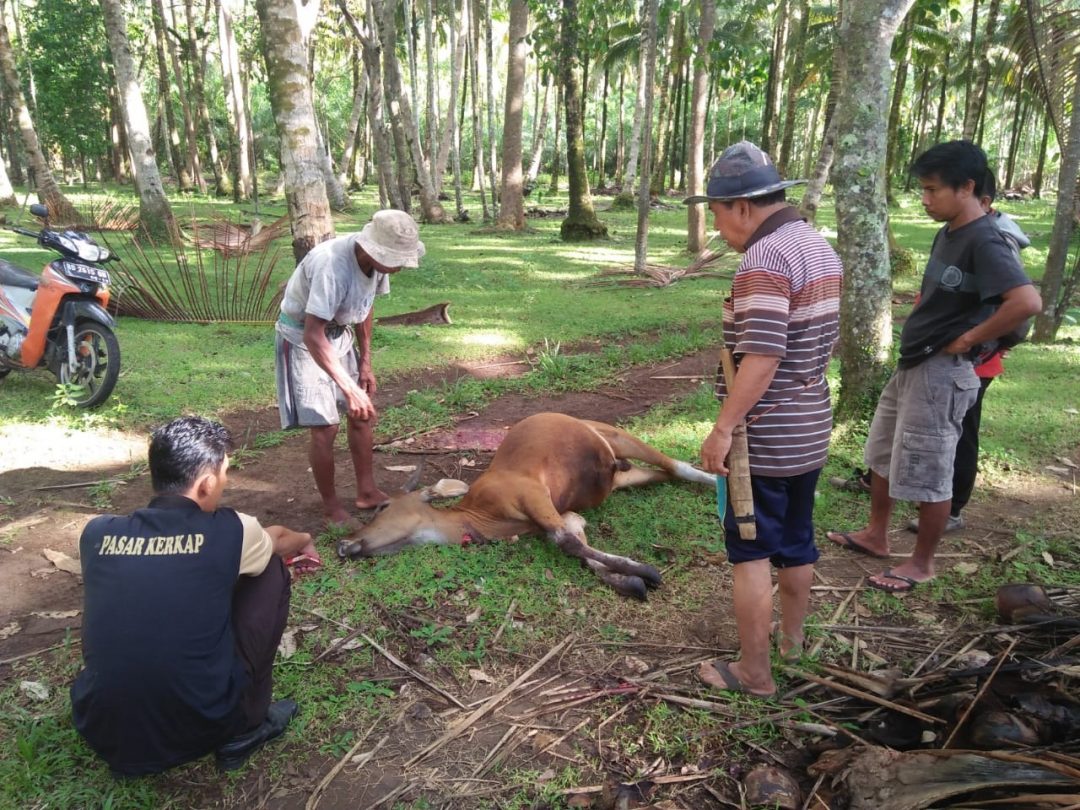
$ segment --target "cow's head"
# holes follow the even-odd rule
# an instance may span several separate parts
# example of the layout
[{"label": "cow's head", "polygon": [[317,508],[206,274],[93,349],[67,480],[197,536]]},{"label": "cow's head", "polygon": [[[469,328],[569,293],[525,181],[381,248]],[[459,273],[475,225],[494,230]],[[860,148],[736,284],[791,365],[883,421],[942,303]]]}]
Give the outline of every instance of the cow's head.
[{"label": "cow's head", "polygon": [[468,490],[468,484],[452,479],[442,479],[435,484],[415,492],[405,490],[391,496],[389,501],[378,508],[373,518],[353,537],[342,539],[338,545],[338,556],[352,558],[392,554],[409,545],[457,542],[461,539],[447,532],[439,518],[442,511],[429,505],[430,501],[464,495]]}]

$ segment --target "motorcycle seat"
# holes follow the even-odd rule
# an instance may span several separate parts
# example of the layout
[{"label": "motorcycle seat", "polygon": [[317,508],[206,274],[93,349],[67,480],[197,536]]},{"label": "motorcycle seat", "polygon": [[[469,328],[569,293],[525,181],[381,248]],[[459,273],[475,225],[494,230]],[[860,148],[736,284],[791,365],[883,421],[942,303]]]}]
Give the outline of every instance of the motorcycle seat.
[{"label": "motorcycle seat", "polygon": [[39,277],[6,260],[0,259],[0,284],[14,287],[23,288],[30,290],[37,290],[40,282]]}]

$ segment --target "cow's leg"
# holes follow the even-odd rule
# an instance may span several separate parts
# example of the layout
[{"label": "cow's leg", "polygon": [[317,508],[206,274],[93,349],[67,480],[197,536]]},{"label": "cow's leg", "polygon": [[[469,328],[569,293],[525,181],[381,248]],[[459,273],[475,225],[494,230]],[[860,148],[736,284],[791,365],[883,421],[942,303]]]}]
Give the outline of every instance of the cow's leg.
[{"label": "cow's leg", "polygon": [[619,488],[675,479],[690,481],[711,486],[715,485],[715,476],[696,468],[688,463],[671,458],[622,429],[604,423],[582,420],[605,439],[618,459],[630,459],[644,462],[660,469],[648,470],[642,468],[633,468],[616,474],[614,486]]},{"label": "cow's leg", "polygon": [[637,562],[629,558],[604,552],[590,546],[584,534],[585,520],[578,514],[571,511],[560,514],[552,502],[547,488],[538,482],[522,482],[517,509],[544,532],[563,552],[580,559],[600,575],[601,571],[592,564],[598,563],[604,570],[603,580],[622,594],[639,598],[645,587],[658,587],[661,583],[660,574],[654,566]]},{"label": "cow's leg", "polygon": [[584,563],[605,583],[622,595],[627,596],[643,601],[647,599],[647,587],[642,577],[628,576],[611,571],[607,566],[595,560],[585,559]]},{"label": "cow's leg", "polygon": [[568,511],[561,516],[562,526],[548,533],[549,537],[567,554],[581,559],[597,573],[601,573],[594,563],[598,564],[606,569],[611,578],[601,575],[602,579],[621,593],[639,598],[643,586],[658,587],[662,582],[660,572],[652,565],[640,563],[630,558],[601,551],[589,545],[584,533],[585,521],[578,513]]}]

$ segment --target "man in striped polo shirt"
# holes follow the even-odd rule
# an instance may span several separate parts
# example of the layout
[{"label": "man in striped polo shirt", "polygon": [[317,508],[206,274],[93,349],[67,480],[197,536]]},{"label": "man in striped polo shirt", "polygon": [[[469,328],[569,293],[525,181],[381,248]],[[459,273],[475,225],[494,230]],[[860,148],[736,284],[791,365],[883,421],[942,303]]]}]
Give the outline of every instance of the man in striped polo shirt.
[{"label": "man in striped polo shirt", "polygon": [[806,181],[782,181],[769,156],[747,140],[729,147],[712,167],[705,195],[687,198],[686,204],[707,202],[723,239],[744,256],[723,306],[724,339],[739,364],[734,382],[718,379],[717,395],[723,403],[715,425],[700,449],[703,468],[725,476],[734,426],[746,419],[757,540],[741,540],[730,504],[725,521],[727,554],[734,567],[733,601],[740,644],[740,659],[702,664],[698,674],[705,683],[723,689],[770,697],[777,689],[771,673],[769,637],[773,612],[771,565],[778,569],[781,612],[779,649],[784,657],[797,657],[801,651],[814,564],[818,558],[812,523],[815,486],[827,454],[832,424],[831,400],[824,374],[838,336],[842,265],[834,249],[785,202],[785,188]]}]

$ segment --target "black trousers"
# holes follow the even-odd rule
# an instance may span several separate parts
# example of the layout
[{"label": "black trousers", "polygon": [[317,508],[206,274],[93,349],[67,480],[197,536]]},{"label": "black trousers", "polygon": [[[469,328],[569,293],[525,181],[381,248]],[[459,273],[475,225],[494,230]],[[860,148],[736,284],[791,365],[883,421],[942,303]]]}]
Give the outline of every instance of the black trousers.
[{"label": "black trousers", "polygon": [[981,408],[984,395],[993,378],[980,378],[981,386],[975,402],[964,417],[962,424],[962,433],[957,444],[954,461],[953,490],[950,514],[955,517],[959,515],[970,499],[976,480],[979,449],[979,433],[981,421]]},{"label": "black trousers", "polygon": [[274,554],[262,574],[255,576],[241,576],[234,590],[232,609],[232,619],[237,653],[241,657],[251,680],[241,699],[240,710],[245,723],[241,733],[259,726],[266,718],[272,695],[272,668],[277,649],[287,622],[291,589],[289,572],[281,557]]}]

